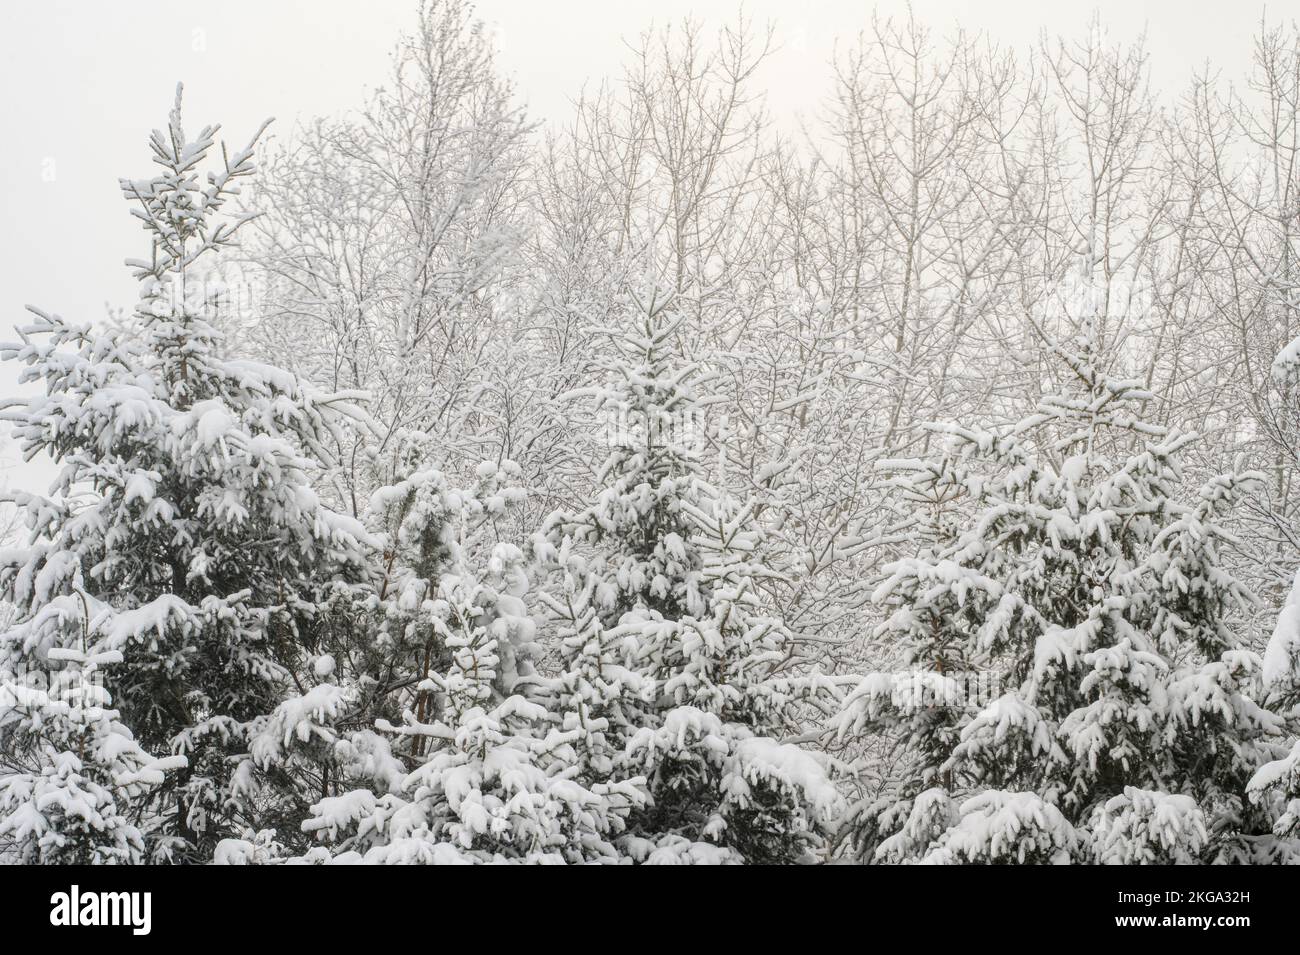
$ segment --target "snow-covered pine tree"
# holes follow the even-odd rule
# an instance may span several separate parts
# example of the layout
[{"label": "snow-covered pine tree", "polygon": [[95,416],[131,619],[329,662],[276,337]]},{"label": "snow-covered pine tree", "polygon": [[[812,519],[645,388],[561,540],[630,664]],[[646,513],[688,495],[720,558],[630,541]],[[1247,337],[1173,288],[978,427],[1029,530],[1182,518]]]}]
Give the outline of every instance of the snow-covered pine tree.
[{"label": "snow-covered pine tree", "polygon": [[763,587],[777,577],[760,559],[763,540],[750,505],[741,505],[722,490],[705,486],[700,497],[681,502],[692,528],[688,543],[698,556],[704,612],[672,620],[641,608],[626,615],[610,634],[634,649],[637,668],[655,689],[660,727],[639,729],[624,750],[629,770],[647,775],[655,802],[633,819],[644,831],[690,835],[723,845],[749,863],[795,862],[819,846],[840,799],[819,762],[798,747],[778,740],[798,733],[805,721],[818,715],[818,706],[836,698],[832,681],[793,671],[793,636],[766,603]]},{"label": "snow-covered pine tree", "polygon": [[[139,808],[164,781],[166,771],[186,766],[183,755],[157,759],[145,752],[120,720],[103,685],[102,671],[123,661],[122,650],[139,621],[122,614],[111,620],[111,610],[83,592],[80,577],[36,579],[7,580],[7,594],[20,603],[20,618],[0,643],[0,856],[23,864],[124,864],[144,861],[147,846],[137,818]],[[44,590],[48,584],[58,585],[63,593]]]},{"label": "snow-covered pine tree", "polygon": [[[1294,738],[1300,735],[1300,571],[1296,571],[1291,589],[1284,600],[1264,656],[1263,677],[1271,708],[1284,716],[1291,739],[1289,747],[1281,747],[1272,760],[1261,766],[1249,784],[1251,797],[1273,820],[1272,832],[1276,838],[1275,857],[1286,862],[1300,861],[1300,741]],[[1300,389],[1300,339],[1294,339],[1275,359],[1273,370],[1274,383],[1282,394],[1287,413],[1278,417],[1284,421],[1283,429],[1293,434],[1300,425],[1300,406],[1295,402]]]},{"label": "snow-covered pine tree", "polygon": [[280,734],[291,752],[294,739],[318,741],[331,755],[319,757],[332,773],[303,827],[317,842],[303,855],[266,832],[224,841],[218,848],[218,861],[239,864],[292,861],[398,863],[565,862],[610,861],[617,857],[610,840],[622,830],[628,809],[645,798],[639,785],[584,787],[575,777],[575,733],[560,733],[559,720],[529,694],[535,624],[524,603],[529,581],[521,550],[499,539],[499,528],[523,500],[518,468],[510,462],[481,464],[473,488],[453,488],[438,470],[421,466],[425,436],[407,434],[409,477],[374,493],[366,513],[383,568],[356,607],[370,622],[364,640],[331,672],[340,706],[303,707],[294,699],[281,706],[264,738],[267,749],[278,749]]},{"label": "snow-covered pine tree", "polygon": [[568,400],[589,399],[594,422],[604,428],[610,450],[598,473],[595,501],[574,513],[560,512],[550,516],[537,544],[549,555],[562,541],[589,551],[581,560],[586,575],[605,584],[596,595],[601,621],[612,625],[627,611],[637,606],[673,617],[704,609],[698,585],[700,559],[686,543],[693,526],[683,504],[700,496],[704,485],[698,443],[708,400],[694,391],[701,368],[678,358],[675,346],[681,323],[669,312],[669,297],[653,292],[643,299],[631,295],[626,324],[597,330],[614,346],[595,361],[592,375],[604,377],[603,384],[569,393]]},{"label": "snow-covered pine tree", "polygon": [[839,799],[822,766],[811,754],[776,739],[790,727],[793,708],[822,689],[816,680],[784,675],[790,660],[790,636],[778,619],[765,614],[759,590],[769,572],[754,559],[761,538],[750,511],[707,482],[698,455],[706,399],[697,395],[699,367],[678,359],[674,345],[680,328],[665,297],[652,295],[632,303],[627,323],[606,331],[617,347],[603,363],[608,385],[580,393],[592,399],[613,445],[599,475],[600,488],[592,504],[574,513],[555,514],[535,544],[540,563],[556,571],[556,586],[543,596],[561,639],[561,671],[550,684],[567,729],[579,731],[581,768],[594,780],[613,781],[645,776],[650,800],[634,811],[620,848],[639,862],[794,861],[819,844]]},{"label": "snow-covered pine tree", "polygon": [[330,844],[306,854],[306,861],[352,860],[386,864],[409,863],[466,864],[490,862],[612,862],[619,858],[611,840],[622,832],[628,812],[645,798],[639,780],[587,786],[574,773],[576,731],[564,732],[544,706],[516,691],[535,626],[523,600],[529,586],[523,553],[512,544],[496,545],[484,574],[474,573],[462,559],[454,559],[423,603],[444,666],[429,670],[418,686],[417,709],[407,709],[401,726],[379,721],[381,731],[416,743],[397,749],[414,768],[407,772],[395,757],[375,775],[389,778],[388,789],[359,788],[320,800],[305,826]]},{"label": "snow-covered pine tree", "polygon": [[[398,483],[375,490],[367,505],[364,518],[379,549],[380,571],[355,609],[364,619],[365,640],[341,665],[339,680],[351,684],[357,701],[353,711],[363,727],[372,728],[376,719],[399,721],[408,707],[419,721],[431,700],[416,686],[431,673],[445,670],[451,659],[430,611],[442,575],[454,567],[485,566],[501,536],[501,524],[508,523],[525,498],[518,467],[509,461],[480,463],[473,488],[454,487],[438,469],[427,466],[427,436],[411,433],[403,441],[407,475]],[[419,756],[420,739],[412,738],[410,756]]]},{"label": "snow-covered pine tree", "polygon": [[[1276,840],[1271,854],[1275,860],[1293,863],[1300,860],[1300,742],[1293,738],[1289,748],[1279,747],[1271,760],[1261,766],[1249,782],[1250,797],[1272,819],[1272,832]],[[1286,717],[1292,737],[1300,734],[1300,573],[1281,610],[1264,658],[1264,682],[1271,695],[1271,706]]]},{"label": "snow-covered pine tree", "polygon": [[878,636],[907,643],[911,672],[869,674],[846,701],[839,732],[883,734],[901,746],[900,770],[887,790],[851,809],[844,829],[861,858],[885,861],[984,862],[1177,862],[1240,859],[1261,850],[1255,838],[1268,829],[1246,798],[1246,781],[1279,730],[1279,720],[1259,706],[1261,660],[1236,643],[1231,617],[1252,598],[1223,567],[1220,551],[1230,538],[1218,521],[1259,477],[1249,471],[1210,480],[1193,504],[1178,501],[1180,453],[1192,439],[1144,421],[1140,409],[1149,396],[1138,383],[1107,374],[1115,357],[1102,351],[1087,316],[1069,345],[1051,344],[1074,386],[1042,400],[1036,412],[1016,425],[994,431],[959,425],[935,428],[949,440],[939,460],[887,462],[913,497],[961,506],[954,535],[935,533],[916,554],[892,562],[874,597],[893,609]]},{"label": "snow-covered pine tree", "polygon": [[[292,837],[321,781],[293,776],[283,765],[256,764],[249,747],[285,698],[306,693],[316,678],[307,665],[339,639],[332,610],[336,590],[361,576],[367,561],[365,528],[331,510],[312,488],[333,429],[342,416],[361,416],[347,395],[324,395],[275,368],[228,357],[214,323],[216,304],[208,293],[214,255],[231,245],[247,216],[222,218],[223,208],[254,169],[252,146],[227,155],[213,172],[200,173],[218,129],[208,126],[190,140],[181,126],[180,87],[167,126],[150,139],[158,176],[121,184],[152,244],[149,258],[128,263],[141,283],[141,300],[131,316],[105,329],[39,313],[3,355],[27,365],[22,379],[44,383],[44,395],[8,401],[4,413],[27,457],[44,451],[62,465],[50,498],[22,498],[31,537],[27,551],[7,553],[0,575],[25,616],[2,640],[6,654],[24,654],[41,663],[75,649],[88,661],[119,653],[124,662],[102,670],[118,716],[148,753],[184,755],[188,763],[152,791],[148,807],[135,806],[151,859],[206,861],[219,839],[253,828],[280,827]],[[80,618],[80,648],[57,636],[75,632]]]},{"label": "snow-covered pine tree", "polygon": [[638,648],[614,630],[625,613],[641,607],[673,618],[705,610],[699,587],[701,559],[689,542],[692,524],[682,501],[700,497],[702,480],[696,448],[690,443],[700,407],[691,385],[699,369],[677,361],[672,350],[678,323],[669,320],[666,299],[652,297],[646,304],[633,299],[628,327],[603,330],[616,347],[597,361],[594,371],[609,383],[569,394],[569,400],[590,400],[593,419],[604,428],[610,451],[597,474],[595,501],[578,511],[553,513],[533,542],[538,562],[557,576],[556,586],[540,594],[559,638],[560,672],[555,686],[559,710],[566,714],[566,726],[585,735],[580,757],[594,778],[611,779],[628,738],[639,728],[655,721],[657,689],[637,660]]}]

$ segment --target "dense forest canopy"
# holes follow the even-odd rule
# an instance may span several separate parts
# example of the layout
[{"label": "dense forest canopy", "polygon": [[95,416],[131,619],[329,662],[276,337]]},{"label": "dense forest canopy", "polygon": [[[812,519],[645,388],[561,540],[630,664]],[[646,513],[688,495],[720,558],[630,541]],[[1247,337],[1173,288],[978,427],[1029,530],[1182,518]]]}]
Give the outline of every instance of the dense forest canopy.
[{"label": "dense forest canopy", "polygon": [[1203,71],[1175,98],[1153,93],[1143,44],[1114,45],[1096,19],[1079,34],[1012,51],[979,34],[938,35],[915,20],[872,18],[830,65],[834,93],[796,137],[775,130],[756,78],[777,37],[742,19],[714,34],[688,22],[654,30],[630,46],[624,73],[582,93],[565,123],[533,121],[468,3],[430,0],[362,110],[302,122],[234,149],[182,119],[182,91],[149,146],[153,174],[120,183],[143,233],[137,306],[105,324],[31,311],[1,353],[40,388],[0,410],[23,454],[48,453],[60,470],[50,494],[12,494],[18,522],[0,568],[10,618],[0,638],[0,859],[21,862],[1275,862],[1300,860],[1300,486],[1300,29],[1262,23],[1248,78]]}]

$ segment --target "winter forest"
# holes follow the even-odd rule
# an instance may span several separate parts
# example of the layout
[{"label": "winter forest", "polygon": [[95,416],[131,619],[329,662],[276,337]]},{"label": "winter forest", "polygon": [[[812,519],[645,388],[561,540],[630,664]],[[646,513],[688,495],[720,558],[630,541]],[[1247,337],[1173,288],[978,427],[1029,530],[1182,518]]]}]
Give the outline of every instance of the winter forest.
[{"label": "winter forest", "polygon": [[992,36],[869,11],[827,64],[833,91],[794,134],[772,125],[757,76],[780,30],[741,14],[721,30],[673,20],[628,41],[620,74],[574,91],[571,115],[536,120],[469,3],[429,0],[412,11],[362,109],[239,130],[193,113],[174,77],[132,110],[159,124],[120,183],[121,211],[137,228],[135,307],[103,317],[31,310],[0,321],[0,356],[23,385],[0,409],[17,455],[54,463],[51,487],[8,491],[0,522],[0,861],[11,863],[1245,864],[1300,863],[1300,27],[1281,19],[1258,23],[1246,76],[1205,66],[1184,89],[1154,90],[1149,52],[1082,15],[1076,33],[1013,49]]}]

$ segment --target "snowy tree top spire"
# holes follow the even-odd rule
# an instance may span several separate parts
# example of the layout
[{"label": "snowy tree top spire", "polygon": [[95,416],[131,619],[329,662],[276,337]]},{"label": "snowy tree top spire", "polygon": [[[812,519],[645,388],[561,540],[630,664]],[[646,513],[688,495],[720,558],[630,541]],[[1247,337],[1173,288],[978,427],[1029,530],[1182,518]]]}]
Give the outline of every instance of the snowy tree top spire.
[{"label": "snowy tree top spire", "polygon": [[231,155],[222,143],[223,169],[208,172],[201,182],[198,169],[214,144],[220,125],[205,125],[194,140],[187,139],[182,124],[183,84],[177,83],[174,105],[169,113],[167,131],[154,130],[149,140],[154,162],[165,171],[150,179],[120,179],[122,193],[140,206],[131,210],[153,237],[153,260],[128,260],[138,279],[161,279],[167,271],[182,271],[203,253],[231,244],[238,229],[257,215],[253,211],[218,220],[212,218],[228,200],[240,194],[237,180],[254,174],[254,147],[273,119],[265,120],[244,148]]}]

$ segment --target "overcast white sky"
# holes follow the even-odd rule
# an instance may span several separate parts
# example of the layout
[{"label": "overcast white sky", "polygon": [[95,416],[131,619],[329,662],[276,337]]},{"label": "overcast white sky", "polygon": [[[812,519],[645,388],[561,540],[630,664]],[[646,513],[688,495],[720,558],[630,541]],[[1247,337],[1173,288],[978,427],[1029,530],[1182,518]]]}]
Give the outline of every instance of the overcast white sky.
[{"label": "overcast white sky", "polygon": [[[99,319],[108,305],[130,306],[136,289],[121,260],[146,253],[116,186],[118,177],[149,175],[147,133],[164,122],[177,79],[186,82],[186,116],[191,126],[220,121],[226,138],[242,145],[261,120],[270,115],[286,130],[296,117],[338,112],[360,104],[365,87],[383,82],[389,52],[399,32],[413,20],[413,0],[226,0],[222,3],[133,0],[111,3],[86,1],[9,4],[0,37],[0,338],[8,339],[27,302],[78,319]],[[1207,59],[1234,78],[1245,71],[1264,4],[1258,0],[1104,0],[1094,5],[1022,1],[915,0],[916,17],[944,31],[959,23],[1015,48],[1026,48],[1041,31],[1078,35],[1095,7],[1115,39],[1129,40],[1146,28],[1154,80],[1162,89],[1180,88]],[[707,23],[734,19],[740,6],[733,0],[480,0],[476,9],[496,32],[503,67],[512,74],[536,118],[565,121],[570,99],[585,82],[616,73],[625,52],[620,39],[690,13]],[[743,10],[753,21],[775,23],[779,47],[763,77],[775,119],[792,125],[799,113],[815,110],[826,93],[835,39],[849,40],[869,23],[870,0],[747,0]],[[49,469],[27,467],[10,475],[14,484],[45,483]],[[0,366],[0,395],[13,393],[16,370]],[[873,4],[883,14],[906,14],[902,1]],[[1288,14],[1288,4],[1273,3],[1270,19]]]}]

